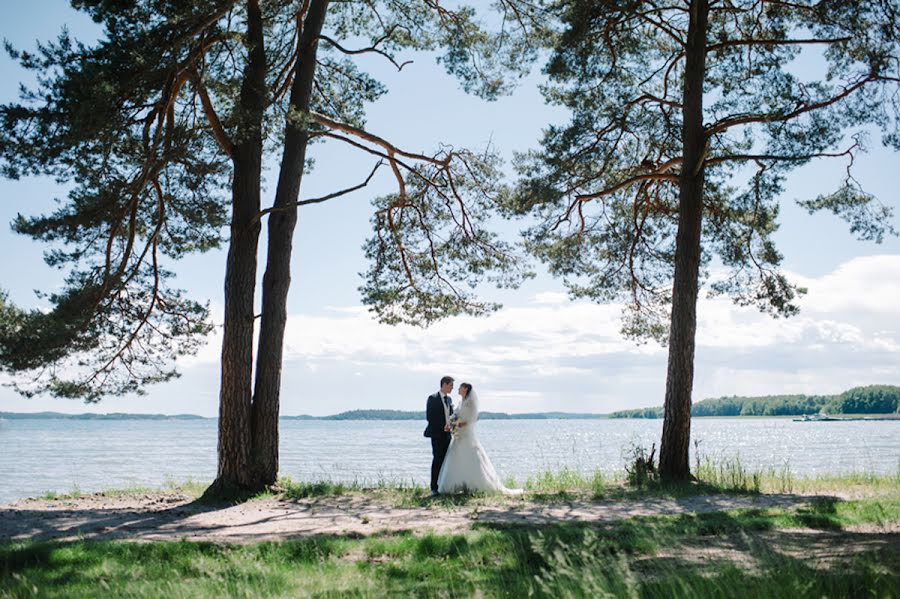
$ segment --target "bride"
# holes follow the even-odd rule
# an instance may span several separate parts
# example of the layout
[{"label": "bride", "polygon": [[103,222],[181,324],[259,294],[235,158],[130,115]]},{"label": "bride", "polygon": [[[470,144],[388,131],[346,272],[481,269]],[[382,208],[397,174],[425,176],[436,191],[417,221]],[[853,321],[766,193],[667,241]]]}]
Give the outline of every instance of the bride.
[{"label": "bride", "polygon": [[475,434],[475,429],[479,413],[477,396],[470,383],[461,383],[459,387],[460,403],[455,413],[456,419],[456,429],[438,477],[438,492],[442,494],[458,492],[500,492],[506,494],[521,494],[521,489],[507,489],[501,482],[491,462]]}]

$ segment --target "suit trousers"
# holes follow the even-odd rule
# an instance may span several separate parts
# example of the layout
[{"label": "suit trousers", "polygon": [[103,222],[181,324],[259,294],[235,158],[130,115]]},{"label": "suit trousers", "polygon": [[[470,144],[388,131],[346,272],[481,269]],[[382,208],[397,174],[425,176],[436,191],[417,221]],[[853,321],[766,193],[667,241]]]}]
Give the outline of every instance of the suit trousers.
[{"label": "suit trousers", "polygon": [[431,476],[430,487],[435,493],[438,489],[438,478],[448,449],[450,444],[450,436],[445,434],[439,434],[439,436],[433,436],[431,439],[433,458],[431,469]]}]

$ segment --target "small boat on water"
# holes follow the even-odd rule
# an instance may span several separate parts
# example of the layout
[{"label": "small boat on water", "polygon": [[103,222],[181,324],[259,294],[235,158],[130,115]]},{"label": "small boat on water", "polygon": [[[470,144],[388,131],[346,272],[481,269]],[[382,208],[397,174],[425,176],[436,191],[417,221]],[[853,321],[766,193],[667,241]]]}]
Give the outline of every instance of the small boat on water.
[{"label": "small boat on water", "polygon": [[793,421],[796,422],[816,422],[831,421],[835,421],[844,420],[841,418],[835,417],[825,414],[806,414],[799,418],[794,418]]}]

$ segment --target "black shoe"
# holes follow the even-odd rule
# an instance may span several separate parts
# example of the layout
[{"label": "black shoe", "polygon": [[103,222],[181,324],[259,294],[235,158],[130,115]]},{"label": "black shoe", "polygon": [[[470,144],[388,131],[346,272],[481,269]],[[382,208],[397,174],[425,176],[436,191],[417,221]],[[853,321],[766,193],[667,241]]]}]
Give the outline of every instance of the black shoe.
[{"label": "black shoe", "polygon": [[439,496],[439,492],[436,490],[432,490],[429,496],[429,498],[434,498]]}]

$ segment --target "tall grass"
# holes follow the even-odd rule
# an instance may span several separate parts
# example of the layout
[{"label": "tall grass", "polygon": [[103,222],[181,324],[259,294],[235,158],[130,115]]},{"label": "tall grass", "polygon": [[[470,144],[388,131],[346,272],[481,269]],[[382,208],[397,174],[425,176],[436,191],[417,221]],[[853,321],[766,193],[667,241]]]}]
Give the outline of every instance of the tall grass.
[{"label": "tall grass", "polygon": [[723,561],[710,563],[707,568],[688,567],[677,561],[639,562],[605,549],[589,534],[585,543],[571,551],[559,549],[551,550],[541,547],[536,550],[547,563],[535,577],[534,587],[538,595],[557,598],[640,598],[644,599],[745,598],[769,599],[775,597],[896,597],[900,587],[897,574],[891,571],[884,556],[871,553],[857,556],[851,568],[835,567],[829,568],[815,567],[804,560],[775,552],[760,544],[751,550],[759,554],[754,569],[750,570]]},{"label": "tall grass", "polygon": [[715,462],[708,458],[697,458],[694,475],[697,479],[706,485],[721,492],[744,493],[759,493],[762,488],[763,474],[759,471],[748,471],[743,465],[739,456],[732,458],[728,458]]},{"label": "tall grass", "polygon": [[93,492],[83,491],[78,484],[74,484],[71,490],[67,492],[49,491],[44,492],[39,498],[47,501],[78,499],[92,496],[97,497],[122,497],[130,495],[161,493],[176,493],[185,495],[191,498],[200,497],[209,484],[189,479],[179,482],[168,475],[161,486],[157,487],[136,484],[125,487],[108,489]]},{"label": "tall grass", "polygon": [[545,471],[527,479],[524,486],[525,491],[532,495],[543,496],[564,496],[574,494],[588,494],[592,497],[598,499],[603,498],[606,494],[606,479],[603,473],[597,469],[592,475],[586,475],[568,468],[563,468],[556,471]]},{"label": "tall grass", "polygon": [[[679,496],[722,493],[738,494],[783,493],[819,494],[834,493],[844,496],[888,495],[900,493],[900,467],[892,474],[865,472],[796,476],[787,463],[778,468],[750,470],[738,456],[715,459],[696,453],[693,474],[696,480],[690,483],[668,484],[660,482],[652,457],[654,452],[635,446],[632,452],[632,462],[623,470],[609,473],[598,470],[585,472],[566,467],[540,472],[526,479],[523,486],[526,494],[519,499],[538,501],[553,501],[559,499],[632,499],[644,496]],[[412,481],[380,479],[343,481],[326,479],[314,480],[295,480],[282,476],[277,484],[261,493],[240,496],[233,501],[241,501],[277,498],[295,500],[354,495],[363,495],[401,507],[424,506],[436,503],[454,504],[504,502],[510,498],[489,495],[453,496],[430,499],[426,488]],[[109,497],[162,492],[179,493],[195,499],[203,495],[206,484],[191,480],[180,483],[168,478],[162,488],[135,486],[98,492],[91,495]],[[73,499],[89,495],[76,486],[68,493],[46,492],[41,498],[46,500]],[[517,487],[516,480],[506,480],[507,487]]]}]

